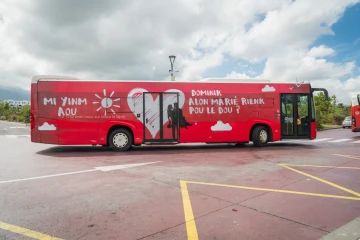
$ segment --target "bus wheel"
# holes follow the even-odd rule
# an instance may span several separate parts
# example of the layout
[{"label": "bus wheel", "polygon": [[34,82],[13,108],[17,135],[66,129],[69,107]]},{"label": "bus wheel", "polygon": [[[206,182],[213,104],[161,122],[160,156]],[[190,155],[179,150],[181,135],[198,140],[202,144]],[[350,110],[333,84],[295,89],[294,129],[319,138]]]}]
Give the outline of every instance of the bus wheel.
[{"label": "bus wheel", "polygon": [[112,149],[119,152],[126,151],[131,147],[133,140],[132,138],[134,137],[132,135],[128,130],[120,128],[112,131],[109,136],[109,144]]},{"label": "bus wheel", "polygon": [[252,134],[252,140],[254,144],[256,147],[260,147],[266,145],[268,141],[268,132],[266,128],[267,127],[261,126],[256,126],[253,131]]}]

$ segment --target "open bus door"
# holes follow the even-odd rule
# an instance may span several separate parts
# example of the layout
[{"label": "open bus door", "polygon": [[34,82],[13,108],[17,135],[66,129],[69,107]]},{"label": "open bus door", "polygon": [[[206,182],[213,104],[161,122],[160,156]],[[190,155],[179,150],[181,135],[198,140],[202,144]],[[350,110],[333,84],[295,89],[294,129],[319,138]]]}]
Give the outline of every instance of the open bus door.
[{"label": "open bus door", "polygon": [[143,92],[143,119],[144,133],[143,142],[146,143],[158,144],[173,143],[179,143],[179,107],[179,93],[175,92]]},{"label": "open bus door", "polygon": [[310,98],[309,94],[303,94],[298,93],[294,94],[281,94],[281,134],[283,139],[309,138],[311,133],[310,129],[311,121],[311,113],[310,108],[311,110]]},{"label": "open bus door", "polygon": [[328,101],[328,93],[326,89],[322,88],[312,88],[310,94],[304,93],[291,93],[281,94],[281,139],[296,139],[307,138],[311,139],[315,138],[316,133],[316,129],[311,129],[316,127],[316,115],[314,101],[313,96],[313,92],[318,91],[324,92],[325,98]]}]

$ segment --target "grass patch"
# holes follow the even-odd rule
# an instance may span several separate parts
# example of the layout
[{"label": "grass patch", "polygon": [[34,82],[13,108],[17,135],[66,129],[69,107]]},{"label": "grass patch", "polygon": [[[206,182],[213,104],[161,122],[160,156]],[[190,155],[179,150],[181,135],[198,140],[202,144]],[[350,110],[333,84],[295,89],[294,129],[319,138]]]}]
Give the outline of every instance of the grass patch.
[{"label": "grass patch", "polygon": [[341,128],[342,126],[341,125],[329,124],[323,124],[323,129],[330,129]]}]

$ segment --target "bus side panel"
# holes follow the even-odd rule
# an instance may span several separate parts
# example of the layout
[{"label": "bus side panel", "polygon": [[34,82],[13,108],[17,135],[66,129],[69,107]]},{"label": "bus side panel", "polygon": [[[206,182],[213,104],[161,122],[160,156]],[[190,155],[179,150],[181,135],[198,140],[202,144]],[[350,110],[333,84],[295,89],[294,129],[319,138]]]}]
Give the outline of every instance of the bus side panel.
[{"label": "bus side panel", "polygon": [[352,132],[360,132],[360,93],[359,95],[355,95],[351,97],[351,114],[352,128],[351,126]]},{"label": "bus side panel", "polygon": [[89,91],[90,84],[82,84],[81,86],[77,86],[73,83],[63,82],[38,82],[38,98],[39,118],[40,120],[38,130],[41,131],[42,142],[49,143],[55,143],[63,145],[90,144],[96,144],[98,140],[98,127],[99,123],[97,117],[98,113],[89,101],[88,99],[95,94]]},{"label": "bus side panel", "polygon": [[205,86],[199,84],[198,87],[187,88],[185,94],[188,103],[184,107],[184,114],[192,126],[180,129],[180,135],[181,143],[198,142],[246,142],[250,141],[251,128],[256,124],[264,124],[270,127],[272,136],[274,141],[280,140],[281,135],[280,126],[280,96],[278,93],[270,92],[265,93],[260,91],[258,92],[245,89],[225,89],[226,85],[222,88],[220,88],[221,96],[206,96],[202,97],[192,96],[193,91],[201,90]]},{"label": "bus side panel", "polygon": [[[115,82],[65,81],[38,82],[38,100],[39,116],[42,120],[41,125],[46,125],[42,129],[49,128],[44,134],[58,136],[59,144],[104,144],[110,128],[116,125],[128,126],[134,133],[135,143],[142,143],[144,132],[156,139],[160,136],[159,115],[164,113],[164,127],[169,124],[166,112],[158,113],[159,99],[155,97],[143,99],[143,92],[179,92],[179,104],[181,116],[180,121],[180,142],[249,142],[251,128],[256,124],[266,124],[271,127],[274,140],[280,140],[280,105],[279,93],[284,92],[307,92],[308,85],[276,84],[263,84],[257,83],[249,84],[194,83],[166,82],[162,83],[144,82]],[[153,126],[148,125],[144,127],[143,122],[143,100],[150,109],[152,116],[156,120]],[[174,101],[171,97],[162,102],[165,107],[171,106],[175,108]]]},{"label": "bus side panel", "polygon": [[40,133],[37,128],[38,126],[38,113],[37,94],[37,84],[33,84],[35,83],[31,84],[31,92],[30,111],[30,132],[31,142],[39,143],[41,142]]},{"label": "bus side panel", "polygon": [[352,109],[352,114],[351,112],[352,117],[351,122],[352,120],[352,132],[360,132],[360,107],[358,104],[357,106],[353,106],[351,107]]},{"label": "bus side panel", "polygon": [[143,127],[142,123],[138,121],[126,120],[126,119],[130,119],[133,117],[129,114],[131,113],[127,113],[122,115],[122,119],[124,119],[125,120],[108,120],[100,123],[99,128],[99,143],[97,144],[101,144],[103,145],[107,144],[107,140],[108,134],[112,133],[111,132],[110,129],[114,127],[120,126],[130,128],[133,133],[134,137],[134,144],[142,144],[143,136]]},{"label": "bus side panel", "polygon": [[42,105],[38,101],[39,97],[41,94],[38,89],[38,84],[31,84],[31,115],[32,113],[31,119],[32,123],[31,124],[31,140],[32,142],[52,144],[58,144],[58,129],[54,126],[58,126],[58,120],[53,118],[42,117],[45,111]]}]

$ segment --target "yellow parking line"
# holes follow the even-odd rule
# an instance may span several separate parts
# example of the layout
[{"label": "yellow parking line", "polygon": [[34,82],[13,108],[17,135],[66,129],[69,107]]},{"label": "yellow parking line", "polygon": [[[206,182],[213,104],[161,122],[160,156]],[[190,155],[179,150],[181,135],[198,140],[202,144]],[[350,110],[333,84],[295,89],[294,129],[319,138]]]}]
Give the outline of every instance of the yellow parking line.
[{"label": "yellow parking line", "polygon": [[45,234],[31,230],[17,226],[2,222],[0,222],[0,229],[1,229],[15,233],[26,236],[36,239],[47,240],[62,240],[59,238],[55,237]]},{"label": "yellow parking line", "polygon": [[360,199],[359,197],[342,196],[338,195],[334,195],[322,194],[307,192],[302,192],[286,190],[274,189],[262,188],[252,187],[240,186],[234,185],[220,184],[212,183],[200,182],[186,181],[186,183],[190,183],[194,184],[203,185],[216,186],[223,187],[234,188],[250,190],[264,191],[273,192],[285,193],[303,195],[316,196],[320,197],[337,198],[342,199],[355,200],[359,201]]},{"label": "yellow parking line", "polygon": [[[337,195],[320,194],[307,192],[301,192],[284,190],[274,189],[261,188],[241,186],[223,184],[209,183],[204,182],[186,181],[182,180],[180,181],[182,196],[183,204],[185,217],[187,234],[188,240],[199,240],[197,230],[190,199],[187,184],[193,184],[224,187],[251,190],[263,191],[295,194],[313,196],[321,197],[334,198],[340,199],[355,200],[360,201],[360,198],[358,197],[341,196]],[[321,181],[326,181],[319,178],[314,179]]]},{"label": "yellow parking line", "polygon": [[360,197],[360,193],[358,193],[356,192],[341,186],[325,180],[314,176],[303,172],[290,167],[282,164],[278,164],[281,166],[293,171],[309,177],[324,183],[330,185],[334,187],[342,190],[352,194],[358,197]]},{"label": "yellow parking line", "polygon": [[189,191],[188,193],[187,185],[186,181],[180,181],[182,195],[184,211],[185,217],[186,225],[188,240],[198,240],[198,235],[194,217],[190,200]]},{"label": "yellow parking line", "polygon": [[[301,174],[309,177],[337,188],[356,196],[358,197],[343,196],[324,194],[313,193],[307,192],[301,192],[285,190],[273,189],[261,188],[241,186],[222,184],[211,183],[190,181],[180,180],[181,190],[185,217],[188,240],[199,240],[197,230],[190,199],[189,192],[187,186],[189,184],[193,184],[213,186],[234,188],[241,189],[252,190],[273,192],[295,194],[313,196],[322,197],[342,199],[355,200],[360,201],[360,194],[356,192],[346,188],[312,175],[293,168],[288,166],[296,166],[321,167],[332,168],[355,169],[360,169],[360,168],[350,167],[321,166],[312,165],[278,164],[280,166]],[[339,156],[350,157],[345,155],[341,155]],[[355,158],[351,156],[350,158]]]},{"label": "yellow parking line", "polygon": [[356,156],[346,155],[336,154],[334,154],[332,155],[344,157],[346,158],[350,158],[353,159],[360,160],[360,157]]},{"label": "yellow parking line", "polygon": [[311,165],[305,165],[289,164],[283,164],[281,165],[291,166],[304,167],[308,167],[323,168],[329,168],[344,169],[351,169],[360,170],[360,167],[343,167],[331,166],[327,166]]}]

